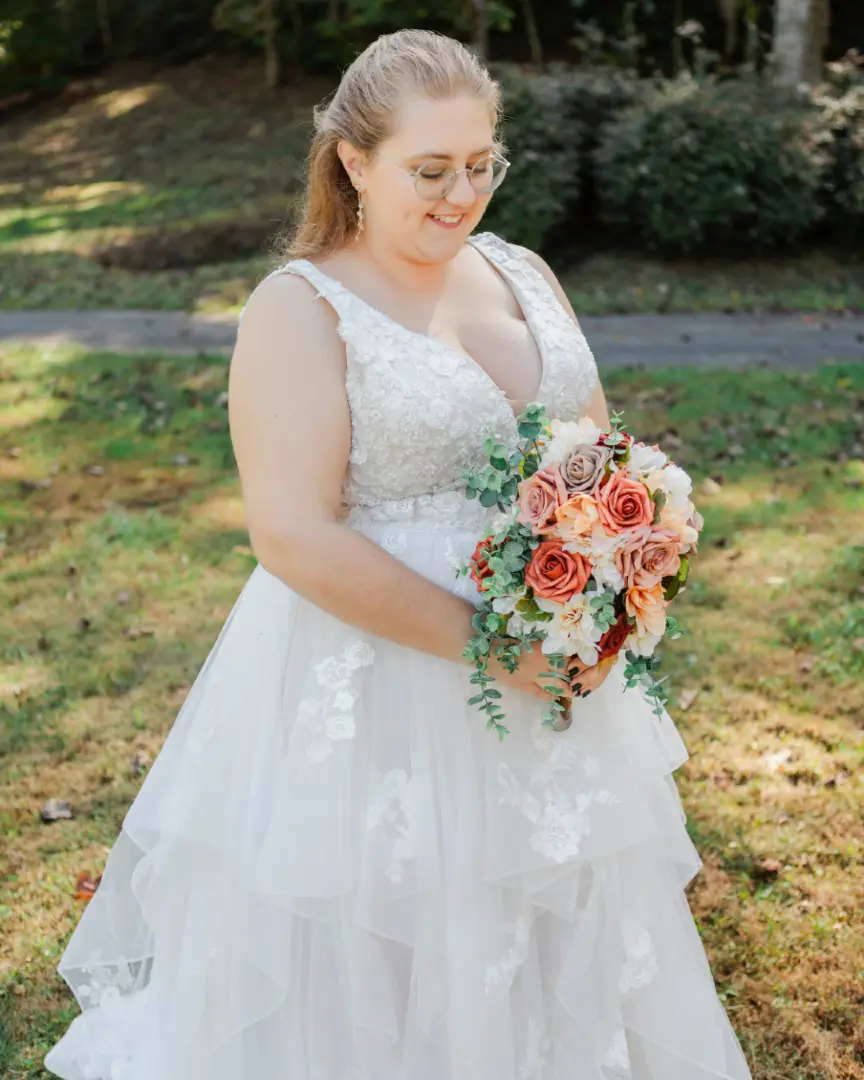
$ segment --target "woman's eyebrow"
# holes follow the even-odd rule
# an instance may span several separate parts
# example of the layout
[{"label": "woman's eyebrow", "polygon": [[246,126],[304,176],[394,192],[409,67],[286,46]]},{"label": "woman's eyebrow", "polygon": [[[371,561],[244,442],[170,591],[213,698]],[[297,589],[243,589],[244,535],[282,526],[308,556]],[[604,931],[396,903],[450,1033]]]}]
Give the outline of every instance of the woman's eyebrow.
[{"label": "woman's eyebrow", "polygon": [[[418,158],[435,159],[439,159],[452,161],[454,157],[450,154],[445,152],[429,151],[422,151],[410,156],[409,160],[413,160]],[[474,152],[468,155],[469,158],[492,152],[496,148],[491,145]]]}]

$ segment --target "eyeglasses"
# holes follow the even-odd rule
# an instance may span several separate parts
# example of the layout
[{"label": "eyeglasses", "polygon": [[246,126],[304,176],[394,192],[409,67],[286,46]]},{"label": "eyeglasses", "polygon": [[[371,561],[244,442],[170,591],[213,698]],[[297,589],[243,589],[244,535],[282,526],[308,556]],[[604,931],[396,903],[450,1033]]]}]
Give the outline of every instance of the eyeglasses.
[{"label": "eyeglasses", "polygon": [[494,153],[481,159],[472,166],[456,170],[445,166],[438,162],[426,162],[415,169],[408,169],[384,158],[379,158],[384,162],[414,177],[416,191],[421,198],[428,201],[436,201],[446,197],[454,187],[458,176],[462,173],[466,173],[473,189],[478,194],[491,194],[504,180],[510,162],[501,155]]}]

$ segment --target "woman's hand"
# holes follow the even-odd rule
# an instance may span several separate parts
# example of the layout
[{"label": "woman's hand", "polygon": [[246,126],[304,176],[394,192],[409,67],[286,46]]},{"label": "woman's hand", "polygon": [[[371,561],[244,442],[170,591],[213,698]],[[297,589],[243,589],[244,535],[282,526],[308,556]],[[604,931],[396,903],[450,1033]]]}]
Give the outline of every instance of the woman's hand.
[{"label": "woman's hand", "polygon": [[598,689],[610,674],[615,665],[618,656],[612,656],[588,668],[576,659],[570,666],[571,686],[573,697],[584,697]]},{"label": "woman's hand", "polygon": [[546,702],[553,696],[562,698],[585,697],[599,688],[610,674],[615,664],[616,657],[612,657],[588,668],[575,658],[569,666],[570,678],[560,677],[556,682],[551,676],[549,658],[542,652],[539,643],[534,643],[530,651],[520,654],[519,665],[514,673],[509,672],[493,653],[488,662],[488,672],[495,680]]}]

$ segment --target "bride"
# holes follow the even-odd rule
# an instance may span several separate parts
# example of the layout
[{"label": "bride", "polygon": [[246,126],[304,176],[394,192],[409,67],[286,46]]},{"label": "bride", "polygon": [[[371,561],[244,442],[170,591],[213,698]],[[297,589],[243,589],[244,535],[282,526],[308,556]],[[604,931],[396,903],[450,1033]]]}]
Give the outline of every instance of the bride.
[{"label": "bride", "polygon": [[472,54],[453,39],[406,30],[379,39],[348,68],[332,101],[316,115],[305,212],[287,261],[255,288],[244,311],[230,372],[230,425],[254,550],[259,558],[125,820],[101,880],[58,965],[82,1010],[44,1060],[51,1073],[75,1080],[748,1080],[747,1064],[722,1006],[683,889],[700,868],[672,774],[689,756],[668,714],[656,717],[639,689],[625,690],[621,662],[604,679],[585,674],[566,732],[543,727],[542,655],[527,656],[515,675],[496,670],[511,736],[499,743],[474,706],[465,649],[478,596],[470,579],[455,574],[482,535],[488,511],[464,495],[463,470],[483,463],[486,433],[515,446],[515,417],[529,401],[541,401],[553,418],[609,420],[594,361],[561,287],[541,258],[476,228],[508,167],[496,131],[501,108],[497,86]]}]

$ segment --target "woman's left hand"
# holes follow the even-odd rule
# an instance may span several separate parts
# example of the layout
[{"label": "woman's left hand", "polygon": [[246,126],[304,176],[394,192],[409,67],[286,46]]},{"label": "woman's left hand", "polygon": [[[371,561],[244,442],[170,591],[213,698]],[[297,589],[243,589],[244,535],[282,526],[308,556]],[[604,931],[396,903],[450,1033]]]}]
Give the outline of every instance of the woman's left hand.
[{"label": "woman's left hand", "polygon": [[617,655],[603,660],[594,665],[587,667],[576,659],[570,667],[571,685],[574,699],[584,697],[598,689],[606,679],[614,667],[617,660]]}]

